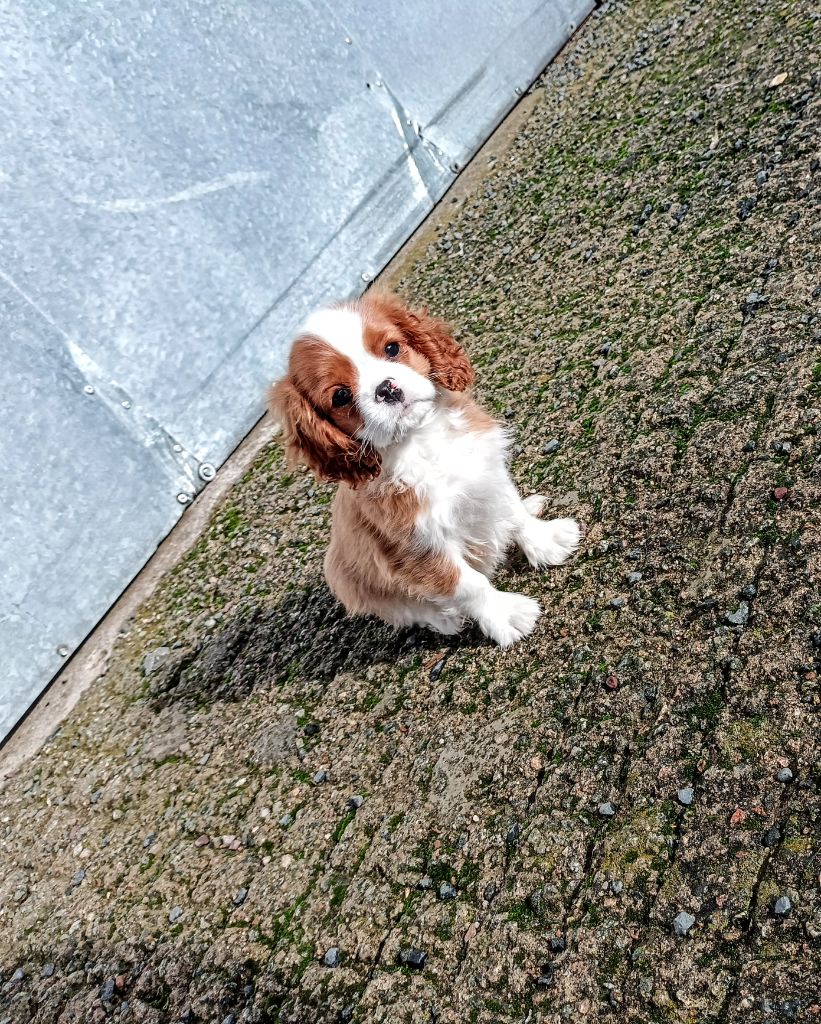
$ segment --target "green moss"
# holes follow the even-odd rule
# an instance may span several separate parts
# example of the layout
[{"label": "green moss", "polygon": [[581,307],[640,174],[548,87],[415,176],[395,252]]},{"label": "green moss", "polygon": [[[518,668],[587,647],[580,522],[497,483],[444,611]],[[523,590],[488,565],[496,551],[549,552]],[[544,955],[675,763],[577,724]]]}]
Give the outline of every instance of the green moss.
[{"label": "green moss", "polygon": [[349,810],[336,825],[332,833],[332,840],[334,843],[338,843],[344,834],[348,826],[353,820],[356,814],[355,810]]},{"label": "green moss", "polygon": [[343,879],[335,879],[331,885],[330,907],[336,908],[343,903],[348,888],[348,883]]},{"label": "green moss", "polygon": [[538,920],[536,915],[526,902],[522,902],[512,904],[507,910],[507,917],[509,921],[522,925],[530,925]]},{"label": "green moss", "polygon": [[708,691],[702,695],[698,703],[689,708],[687,714],[690,719],[709,722],[716,718],[721,711],[724,705],[724,697],[720,688],[716,688]]},{"label": "green moss", "polygon": [[395,832],[404,819],[405,817],[405,812],[403,811],[392,816],[388,822],[388,829],[391,833]]}]

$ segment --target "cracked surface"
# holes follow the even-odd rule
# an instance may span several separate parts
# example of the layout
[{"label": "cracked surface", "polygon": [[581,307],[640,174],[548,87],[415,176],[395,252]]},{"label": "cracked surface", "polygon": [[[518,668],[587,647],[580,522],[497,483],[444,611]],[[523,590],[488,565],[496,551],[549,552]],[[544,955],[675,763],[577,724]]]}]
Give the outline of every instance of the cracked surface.
[{"label": "cracked surface", "polygon": [[[0,1019],[13,1022],[180,1021],[556,1022],[613,1018],[648,1022],[817,1021],[821,1015],[820,533],[821,254],[821,20],[812,2],[749,4],[640,1],[603,5],[541,81],[542,95],[517,133],[405,259],[396,276],[401,293],[457,323],[478,370],[478,396],[516,431],[514,473],[524,493],[547,493],[552,515],[575,515],[588,525],[581,555],[567,566],[538,573],[515,559],[499,582],[540,599],[546,614],[529,640],[501,653],[472,632],[454,640],[344,619],[320,580],[330,491],[284,470],[277,450],[266,452],[215,517],[208,533],[133,622],[108,673],[0,797]],[[147,677],[142,659],[162,646],[171,652]],[[397,962],[407,949],[427,954],[422,969]],[[677,936],[672,921],[684,912],[695,920]],[[773,906],[786,895],[790,913],[777,917]],[[321,962],[337,946],[339,967]]]}]

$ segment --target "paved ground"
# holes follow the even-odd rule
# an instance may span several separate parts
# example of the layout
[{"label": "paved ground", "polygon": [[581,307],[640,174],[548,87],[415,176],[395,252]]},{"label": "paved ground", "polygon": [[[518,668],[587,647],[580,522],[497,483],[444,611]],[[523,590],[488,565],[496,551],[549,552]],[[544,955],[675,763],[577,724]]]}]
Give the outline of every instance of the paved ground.
[{"label": "paved ground", "polygon": [[[543,80],[544,96],[494,166],[399,272],[401,292],[457,322],[478,368],[480,398],[508,419],[517,439],[514,472],[525,491],[547,491],[557,512],[579,515],[590,531],[576,562],[541,577],[516,562],[501,582],[541,597],[547,612],[532,638],[504,654],[471,634],[454,643],[343,619],[319,577],[330,493],[302,475],[286,476],[277,451],[266,452],[216,516],[206,537],[134,621],[109,672],[0,797],[0,1021],[431,1022],[579,1021],[762,1022],[821,1020],[821,688],[821,479],[821,169],[821,21],[811,2],[636,2],[604,5]],[[396,961],[409,948],[427,954],[422,969]]]}]

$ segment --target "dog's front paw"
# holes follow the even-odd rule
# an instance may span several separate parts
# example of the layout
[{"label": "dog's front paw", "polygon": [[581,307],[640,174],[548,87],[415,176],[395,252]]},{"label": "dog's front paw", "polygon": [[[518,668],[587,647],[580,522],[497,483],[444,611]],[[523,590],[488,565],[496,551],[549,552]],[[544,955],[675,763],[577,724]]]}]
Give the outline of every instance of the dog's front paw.
[{"label": "dog's front paw", "polygon": [[529,562],[536,567],[542,567],[546,565],[559,565],[566,561],[576,550],[581,539],[581,531],[578,523],[569,517],[547,521],[530,520],[520,536],[520,545]]},{"label": "dog's front paw", "polygon": [[506,647],[528,635],[533,629],[541,613],[541,609],[537,601],[520,594],[495,591],[478,623],[483,632],[502,647]]},{"label": "dog's front paw", "polygon": [[535,494],[529,496],[523,500],[523,504],[527,512],[534,517],[540,517],[544,509],[548,499],[543,495]]}]

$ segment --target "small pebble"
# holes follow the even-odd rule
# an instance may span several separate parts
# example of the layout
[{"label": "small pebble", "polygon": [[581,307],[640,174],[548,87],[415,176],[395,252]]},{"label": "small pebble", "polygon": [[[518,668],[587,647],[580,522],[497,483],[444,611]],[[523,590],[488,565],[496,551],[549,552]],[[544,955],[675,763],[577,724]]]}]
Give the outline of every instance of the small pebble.
[{"label": "small pebble", "polygon": [[777,773],[777,781],[784,784],[792,782],[794,777],[793,773],[789,767],[783,767]]},{"label": "small pebble", "polygon": [[316,723],[312,722],[305,725],[303,729],[304,736],[310,737],[318,734],[320,730],[320,726]]},{"label": "small pebble", "polygon": [[483,889],[483,899],[488,903],[492,902],[497,893],[497,888],[494,883],[490,883]]},{"label": "small pebble", "polygon": [[457,895],[456,889],[449,883],[443,881],[439,886],[438,895],[439,899],[444,902],[455,899]]},{"label": "small pebble", "polygon": [[742,626],[746,625],[749,619],[749,606],[747,602],[741,601],[734,612],[728,612],[725,617],[725,620],[732,625]]},{"label": "small pebble", "polygon": [[364,798],[360,795],[354,795],[348,799],[347,804],[347,808],[350,810],[358,810],[364,803]]},{"label": "small pebble", "polygon": [[200,847],[207,846],[210,842],[210,836],[203,834],[197,838],[195,842],[195,846]]},{"label": "small pebble", "polygon": [[772,494],[773,499],[777,501],[781,501],[787,498],[790,493],[790,488],[782,486],[773,489]]},{"label": "small pebble", "polygon": [[692,804],[694,797],[694,792],[693,788],[688,786],[682,788],[677,791],[677,801],[683,806],[689,806]]},{"label": "small pebble", "polygon": [[608,801],[598,805],[598,814],[603,817],[612,817],[616,814],[617,808],[612,802]]},{"label": "small pebble", "polygon": [[757,596],[757,590],[756,586],[752,584],[748,584],[743,587],[739,593],[740,598],[745,601],[751,601]]},{"label": "small pebble", "polygon": [[25,971],[21,968],[17,968],[11,977],[10,982],[13,984],[18,984],[22,982],[26,978]]},{"label": "small pebble", "polygon": [[290,813],[285,813],[279,820],[279,825],[284,828],[289,827],[293,823],[294,819]]},{"label": "small pebble", "polygon": [[792,903],[788,896],[784,895],[776,899],[773,905],[773,913],[779,917],[784,917],[788,916],[792,908]]},{"label": "small pebble", "polygon": [[628,552],[627,552],[625,557],[629,560],[634,561],[640,561],[642,557],[641,551],[637,549],[634,549]]},{"label": "small pebble", "polygon": [[334,968],[340,965],[340,951],[338,947],[333,946],[326,951],[323,957],[323,964],[327,967]]},{"label": "small pebble", "polygon": [[695,917],[687,912],[682,911],[673,919],[673,931],[676,936],[681,937],[686,936],[695,923]]},{"label": "small pebble", "polygon": [[555,454],[561,447],[561,440],[554,438],[545,444],[542,449],[543,454],[548,455]]},{"label": "small pebble", "polygon": [[765,847],[773,847],[777,846],[781,838],[781,833],[778,827],[774,826],[765,832],[762,838],[762,845]]},{"label": "small pebble", "polygon": [[397,956],[398,963],[403,966],[421,970],[425,965],[427,961],[427,953],[416,949],[409,948],[400,950]]},{"label": "small pebble", "polygon": [[156,838],[156,833],[150,832],[144,839],[142,844],[144,849],[148,849],[152,845]]},{"label": "small pebble", "polygon": [[604,684],[605,688],[611,691],[615,691],[619,689],[620,681],[617,675],[611,673],[605,677]]},{"label": "small pebble", "polygon": [[610,599],[609,604],[610,608],[618,609],[624,606],[625,601],[622,597],[618,597]]},{"label": "small pebble", "polygon": [[178,920],[179,921],[183,914],[183,910],[180,906],[175,907],[169,912],[168,919],[171,924],[175,924]]},{"label": "small pebble", "polygon": [[566,942],[563,936],[557,935],[550,938],[550,946],[551,952],[556,953],[564,951],[566,947]]},{"label": "small pebble", "polygon": [[111,977],[105,980],[100,990],[99,998],[104,1003],[111,1003],[114,997],[116,989],[115,979]]},{"label": "small pebble", "polygon": [[623,882],[619,880],[613,880],[610,884],[611,891],[615,894],[618,895],[622,893],[624,888]]},{"label": "small pebble", "polygon": [[158,669],[171,653],[171,647],[161,646],[152,651],[148,652],[143,659],[143,671],[145,676],[151,675]]},{"label": "small pebble", "polygon": [[749,453],[753,452],[757,449],[757,445],[755,441],[749,441],[744,444],[743,449],[744,452]]},{"label": "small pebble", "polygon": [[430,681],[435,682],[439,679],[445,665],[445,658],[443,657],[436,662],[432,667],[429,674]]},{"label": "small pebble", "polygon": [[40,975],[40,977],[45,979],[53,976],[55,971],[55,965],[52,963],[48,963],[43,966]]},{"label": "small pebble", "polygon": [[327,781],[328,777],[327,773],[324,769],[320,769],[313,776],[312,780],[314,785],[319,785]]},{"label": "small pebble", "polygon": [[638,571],[632,571],[627,573],[625,578],[627,583],[632,586],[638,583],[642,580],[642,573]]},{"label": "small pebble", "polygon": [[429,890],[433,888],[433,879],[428,875],[424,875],[417,884],[416,888],[420,890],[425,891]]},{"label": "small pebble", "polygon": [[234,897],[232,901],[234,907],[240,907],[245,901],[248,892],[247,888],[241,888]]},{"label": "small pebble", "polygon": [[553,983],[553,972],[550,970],[543,970],[536,979],[536,985],[540,987],[550,987]]}]

